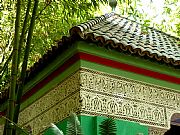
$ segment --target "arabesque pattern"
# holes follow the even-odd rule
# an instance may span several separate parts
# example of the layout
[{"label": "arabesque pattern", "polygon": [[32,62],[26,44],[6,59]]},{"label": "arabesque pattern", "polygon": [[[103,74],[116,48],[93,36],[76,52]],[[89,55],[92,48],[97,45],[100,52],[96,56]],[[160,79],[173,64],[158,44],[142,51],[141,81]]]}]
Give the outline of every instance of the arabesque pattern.
[{"label": "arabesque pattern", "polygon": [[[83,68],[73,74],[43,96],[39,99],[26,108],[20,113],[20,124],[24,126],[30,125],[33,130],[33,134],[37,134],[41,132],[48,127],[51,122],[55,123],[64,119],[68,117],[71,112],[78,112],[79,114],[92,115],[101,115],[138,122],[151,126],[151,127],[164,128],[169,129],[170,119],[173,113],[177,113],[180,112],[179,106],[180,100],[180,92],[170,89],[130,79],[89,69]],[[150,135],[153,135],[154,130],[153,129]]]},{"label": "arabesque pattern", "polygon": [[168,130],[166,129],[157,128],[153,127],[149,127],[149,135],[164,135],[164,133]]},{"label": "arabesque pattern", "polygon": [[79,77],[79,70],[72,75],[56,86],[46,94],[37,100],[29,106],[20,112],[19,120],[19,124],[24,126],[25,127],[29,125],[33,130],[33,135],[35,135],[50,126],[50,123],[60,121],[66,118],[71,113],[69,112],[74,112],[80,109],[79,98],[79,88],[80,84]]},{"label": "arabesque pattern", "polygon": [[175,109],[175,108],[179,109],[180,107],[180,92],[170,89],[141,82],[113,75],[90,70],[86,69],[82,69],[81,72],[80,76],[81,80],[81,88],[98,92],[102,92],[107,94],[111,94],[113,96],[120,96],[124,98],[127,98],[131,100],[135,100],[148,103],[157,105],[162,106],[166,106],[166,107]]}]

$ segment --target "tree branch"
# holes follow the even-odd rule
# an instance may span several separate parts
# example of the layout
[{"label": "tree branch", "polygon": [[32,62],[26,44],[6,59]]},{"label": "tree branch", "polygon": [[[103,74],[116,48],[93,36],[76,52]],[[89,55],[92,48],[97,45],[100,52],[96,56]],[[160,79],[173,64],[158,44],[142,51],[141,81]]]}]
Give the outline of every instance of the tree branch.
[{"label": "tree branch", "polygon": [[46,4],[46,5],[40,12],[37,16],[36,19],[40,19],[39,18],[44,10],[49,6],[51,6],[49,5],[53,2],[51,1]]}]

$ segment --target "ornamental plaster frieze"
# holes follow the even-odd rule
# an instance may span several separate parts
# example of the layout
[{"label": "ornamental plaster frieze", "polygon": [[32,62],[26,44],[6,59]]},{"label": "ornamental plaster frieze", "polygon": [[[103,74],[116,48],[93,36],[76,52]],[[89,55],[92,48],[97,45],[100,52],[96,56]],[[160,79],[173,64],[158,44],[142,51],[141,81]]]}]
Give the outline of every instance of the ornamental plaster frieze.
[{"label": "ornamental plaster frieze", "polygon": [[34,135],[38,134],[48,127],[51,122],[55,123],[67,118],[70,112],[79,112],[80,114],[95,115],[103,115],[127,120],[139,122],[148,125],[161,128],[169,128],[171,116],[175,113],[180,112],[180,93],[174,90],[141,82],[118,76],[88,69],[82,68],[55,86],[44,95],[20,112],[20,117],[19,124],[23,126],[31,126]]},{"label": "ornamental plaster frieze", "polygon": [[134,121],[142,123],[148,125],[160,127],[168,127],[168,125],[164,107],[157,106],[149,104],[136,101],[129,100],[119,96],[120,97],[114,97],[112,94],[111,96],[109,95],[99,94],[93,91],[89,91],[82,89],[81,90],[81,94],[82,106],[82,110],[81,108],[82,113],[93,115],[101,115],[108,116],[116,118]]},{"label": "ornamental plaster frieze", "polygon": [[[36,117],[22,126],[26,127],[30,126],[32,130],[32,134],[35,135],[40,135],[42,131],[43,131],[49,127],[50,125],[50,123],[56,123],[63,120],[69,116],[72,112],[76,112],[79,113],[80,111],[80,105],[81,105],[79,101],[80,97],[79,99],[80,95],[79,92],[75,92],[77,93],[70,94],[72,95],[70,96],[61,102],[60,102],[51,108],[50,108]],[[27,114],[26,117],[27,119]],[[24,118],[25,120],[25,117]]]},{"label": "ornamental plaster frieze", "polygon": [[148,135],[164,135],[164,133],[168,130],[166,129],[158,128],[154,127],[149,127],[148,130]]},{"label": "ornamental plaster frieze", "polygon": [[175,90],[158,86],[130,79],[110,74],[100,72],[83,68],[80,72],[80,80],[81,88],[109,94],[116,96],[122,96],[122,97],[147,103],[149,103],[162,106],[169,108],[180,110],[180,92],[179,92]]},{"label": "ornamental plaster frieze", "polygon": [[19,124],[24,124],[30,121],[39,115],[41,115],[44,111],[48,110],[66,98],[74,92],[79,90],[79,85],[80,87],[79,80],[79,70],[72,75],[56,86],[43,96],[30,105],[20,112],[19,120],[20,118]]}]

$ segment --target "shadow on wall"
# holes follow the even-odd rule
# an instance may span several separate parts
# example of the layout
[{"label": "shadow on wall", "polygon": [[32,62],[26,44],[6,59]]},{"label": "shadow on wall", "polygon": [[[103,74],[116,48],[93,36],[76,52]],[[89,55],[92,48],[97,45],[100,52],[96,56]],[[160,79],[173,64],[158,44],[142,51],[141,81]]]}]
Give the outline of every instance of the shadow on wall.
[{"label": "shadow on wall", "polygon": [[164,135],[180,135],[180,113],[176,113],[172,115],[171,120],[171,126],[170,128],[167,132],[166,131]]},{"label": "shadow on wall", "polygon": [[171,125],[171,127],[167,132],[166,131],[164,135],[179,135],[180,133],[180,126],[175,125]]}]

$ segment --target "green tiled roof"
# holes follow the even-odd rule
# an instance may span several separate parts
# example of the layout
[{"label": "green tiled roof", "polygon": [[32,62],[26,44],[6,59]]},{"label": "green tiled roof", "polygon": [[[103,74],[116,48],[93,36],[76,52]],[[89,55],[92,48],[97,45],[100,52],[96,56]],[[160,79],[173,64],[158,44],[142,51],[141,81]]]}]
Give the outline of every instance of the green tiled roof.
[{"label": "green tiled roof", "polygon": [[120,15],[114,13],[110,13],[81,24],[72,28],[70,31],[71,35],[78,35],[83,39],[92,39],[92,41],[100,41],[102,45],[110,44],[112,48],[118,49],[122,51],[128,51],[133,54],[134,53],[135,53],[141,56],[147,56],[150,58],[154,58],[158,61],[163,61],[166,63],[170,63],[176,66],[176,65],[180,65],[180,44],[177,44],[180,40],[179,38],[174,37],[162,32],[152,28],[148,28],[146,33],[145,34],[142,30],[142,25],[136,22],[120,16]]}]

